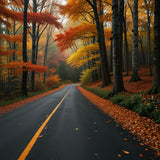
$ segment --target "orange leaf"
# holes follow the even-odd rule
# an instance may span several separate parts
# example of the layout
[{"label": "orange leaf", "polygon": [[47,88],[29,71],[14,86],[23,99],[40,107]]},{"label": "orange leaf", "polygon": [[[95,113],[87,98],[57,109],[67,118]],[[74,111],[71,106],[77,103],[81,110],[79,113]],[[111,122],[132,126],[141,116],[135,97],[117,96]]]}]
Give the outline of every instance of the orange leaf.
[{"label": "orange leaf", "polygon": [[143,154],[138,155],[141,157],[143,157]]},{"label": "orange leaf", "polygon": [[129,154],[129,152],[128,151],[122,150],[125,154]]},{"label": "orange leaf", "polygon": [[118,157],[122,157],[119,153],[118,156]]}]

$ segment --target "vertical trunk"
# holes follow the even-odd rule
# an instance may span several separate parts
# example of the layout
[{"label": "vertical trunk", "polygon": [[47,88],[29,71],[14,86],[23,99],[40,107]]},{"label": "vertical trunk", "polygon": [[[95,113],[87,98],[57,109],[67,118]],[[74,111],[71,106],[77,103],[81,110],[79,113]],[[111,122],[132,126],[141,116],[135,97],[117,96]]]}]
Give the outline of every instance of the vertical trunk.
[{"label": "vertical trunk", "polygon": [[113,58],[113,39],[111,37],[110,41],[111,40],[110,53],[110,71],[113,72],[113,62],[112,64]]},{"label": "vertical trunk", "polygon": [[[32,23],[32,59],[31,60],[32,64],[36,64],[36,23]],[[34,86],[35,74],[32,70],[31,74],[31,78],[30,91],[33,92],[34,90]],[[37,11],[37,5],[36,0],[33,0],[33,12],[36,13]]]},{"label": "vertical trunk", "polygon": [[125,90],[123,83],[122,70],[122,51],[123,29],[123,22],[124,4],[124,0],[120,0],[119,7],[119,13],[118,10],[118,0],[114,0],[112,1],[113,7],[112,6],[113,14],[112,22],[113,36],[112,34],[113,42],[113,89],[109,96],[113,96],[115,94],[119,94],[117,93],[121,92]]},{"label": "vertical trunk", "polygon": [[[96,23],[97,30],[98,34],[98,40],[100,52],[101,58],[102,79],[102,87],[103,87],[111,83],[109,72],[109,68],[108,63],[106,51],[105,39],[104,34],[103,22],[100,22],[99,17],[97,10],[97,1],[95,0],[93,0],[94,12]],[[103,12],[102,8],[100,10],[101,14],[103,14]],[[101,7],[103,6],[101,6],[102,0],[100,0],[100,7]]]},{"label": "vertical trunk", "polygon": [[[13,27],[13,34],[15,35],[16,34],[15,31],[15,25],[16,25],[14,20],[13,24],[14,22]],[[15,52],[13,52],[12,55],[12,60],[15,61]],[[16,45],[14,41],[13,46],[14,51],[16,49]]]},{"label": "vertical trunk", "polygon": [[[47,55],[48,53],[48,48],[49,38],[50,38],[48,34],[47,36],[46,45],[45,46],[45,50],[44,57],[43,66],[46,66]],[[44,84],[45,84],[45,80],[46,74],[44,72],[43,83]]]},{"label": "vertical trunk", "polygon": [[139,41],[140,43],[141,48],[142,60],[142,64],[140,61],[141,64],[145,65],[145,58],[143,46],[143,37],[141,37]]},{"label": "vertical trunk", "polygon": [[147,0],[145,0],[146,10],[147,8],[147,13],[148,27],[148,31],[147,29],[148,33],[148,53],[149,67],[149,75],[152,75],[152,71],[151,62],[151,48],[150,35],[150,20],[149,7],[147,3]]},{"label": "vertical trunk", "polygon": [[128,59],[129,61],[128,56],[129,52],[128,51],[128,44],[127,35],[126,22],[126,8],[125,6],[125,11],[124,24],[124,31],[125,45],[124,47],[125,51],[125,65],[126,75],[128,76],[129,69],[128,68]]},{"label": "vertical trunk", "polygon": [[[24,3],[24,10],[23,25],[23,62],[27,62],[27,12],[29,0],[25,0]],[[22,96],[27,96],[27,76],[28,72],[27,71],[23,71],[22,82]]]},{"label": "vertical trunk", "polygon": [[155,8],[154,25],[154,45],[153,62],[153,82],[151,90],[148,92],[151,94],[155,94],[160,93],[160,53],[159,55],[160,47],[160,23],[159,19],[160,15],[160,2],[159,0],[155,0]]},{"label": "vertical trunk", "polygon": [[133,41],[132,56],[132,74],[130,82],[135,82],[140,80],[139,76],[138,75],[138,0],[134,0],[133,9]]}]

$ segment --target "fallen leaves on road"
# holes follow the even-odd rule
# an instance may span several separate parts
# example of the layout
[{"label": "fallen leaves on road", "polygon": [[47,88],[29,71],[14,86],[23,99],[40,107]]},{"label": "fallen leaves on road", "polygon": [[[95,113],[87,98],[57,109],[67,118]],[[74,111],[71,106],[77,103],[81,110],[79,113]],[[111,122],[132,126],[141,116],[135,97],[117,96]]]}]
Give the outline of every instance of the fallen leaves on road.
[{"label": "fallen leaves on road", "polygon": [[101,98],[94,94],[90,92],[79,86],[78,87],[78,88],[82,93],[85,96],[94,104],[115,120],[115,121],[121,125],[123,129],[129,130],[132,134],[137,136],[139,140],[143,142],[144,145],[148,146],[157,152],[157,156],[160,156],[160,124],[157,124],[152,121],[154,120],[148,119],[150,118],[140,116],[139,114],[134,112],[130,110],[120,106],[112,103],[111,101]]},{"label": "fallen leaves on road", "polygon": [[0,115],[1,115],[8,112],[12,111],[17,108],[21,107],[34,101],[41,98],[46,96],[59,90],[66,86],[68,84],[63,84],[65,85],[62,85],[58,88],[52,90],[38,95],[31,97],[28,98],[14,103],[7,105],[3,107],[0,107]]},{"label": "fallen leaves on road", "polygon": [[80,128],[75,128],[75,131],[78,131],[79,129]]},{"label": "fallen leaves on road", "polygon": [[118,157],[122,157],[119,153],[118,156]]},{"label": "fallen leaves on road", "polygon": [[129,154],[129,152],[124,150],[121,150],[124,152],[122,153]]},{"label": "fallen leaves on road", "polygon": [[143,154],[139,154],[140,157],[143,157]]},{"label": "fallen leaves on road", "polygon": [[98,153],[94,153],[95,157],[96,156],[100,155]]}]

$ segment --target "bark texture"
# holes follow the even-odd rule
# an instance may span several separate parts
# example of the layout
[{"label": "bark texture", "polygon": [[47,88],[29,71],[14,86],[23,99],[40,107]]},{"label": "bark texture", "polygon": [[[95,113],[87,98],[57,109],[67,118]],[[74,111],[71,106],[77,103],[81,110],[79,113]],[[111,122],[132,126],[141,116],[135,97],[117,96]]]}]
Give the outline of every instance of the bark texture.
[{"label": "bark texture", "polygon": [[134,0],[133,9],[133,41],[132,56],[132,74],[130,82],[135,82],[140,80],[139,76],[138,75],[138,0]]},{"label": "bark texture", "polygon": [[[112,22],[113,36],[112,34],[113,42],[113,89],[109,96],[113,96],[114,94],[118,94],[118,93],[123,91],[125,90],[123,82],[122,71],[122,45],[123,37],[122,39],[123,31],[123,22],[124,4],[124,0],[120,0],[120,2],[118,6],[118,0],[113,0],[112,3],[113,4],[112,8],[113,12]],[[117,11],[119,10],[119,12]],[[119,9],[118,8],[119,6]]]},{"label": "bark texture", "polygon": [[148,92],[151,94],[155,94],[160,93],[160,19],[159,21],[160,13],[160,0],[155,0],[155,11],[154,15],[155,13],[154,20],[154,45],[153,62],[153,84],[151,90]]},{"label": "bark texture", "polygon": [[[24,12],[23,27],[23,62],[27,62],[27,12],[29,0],[25,0],[24,3]],[[27,71],[23,71],[22,82],[22,96],[27,96],[27,77],[28,73]]]}]

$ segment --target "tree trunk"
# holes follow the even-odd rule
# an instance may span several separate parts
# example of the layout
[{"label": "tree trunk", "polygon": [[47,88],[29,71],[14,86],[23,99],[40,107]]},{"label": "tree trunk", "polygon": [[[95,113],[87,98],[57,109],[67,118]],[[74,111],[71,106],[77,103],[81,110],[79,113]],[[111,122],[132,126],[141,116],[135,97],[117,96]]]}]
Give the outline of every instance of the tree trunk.
[{"label": "tree trunk", "polygon": [[[32,23],[32,59],[31,60],[32,64],[36,64],[36,23]],[[35,74],[32,70],[31,74],[31,78],[30,91],[33,92],[34,90],[34,86]],[[37,11],[37,5],[36,0],[33,0],[33,12],[36,13]]]},{"label": "tree trunk", "polygon": [[125,15],[123,23],[124,21],[124,31],[125,45],[124,47],[125,51],[125,66],[126,76],[128,76],[129,70],[128,62],[129,60],[128,56],[129,58],[128,45],[127,35],[126,22],[126,6],[125,9]]},{"label": "tree trunk", "polygon": [[[44,58],[43,65],[44,66],[46,66],[46,63],[48,51],[48,45],[50,36],[48,31],[47,36],[45,48]],[[44,72],[43,80],[43,84],[45,84],[45,80],[46,74]]]},{"label": "tree trunk", "polygon": [[[104,31],[103,22],[100,22],[99,17],[97,10],[97,1],[95,0],[93,0],[94,12],[96,23],[97,30],[98,36],[98,40],[100,52],[101,58],[102,74],[102,87],[103,87],[110,84],[111,82],[109,72],[109,67],[107,58],[106,49],[105,40]],[[101,9],[100,10],[101,14],[103,14],[103,11],[101,3],[102,3],[102,0],[100,0],[100,5],[99,5]]]},{"label": "tree trunk", "polygon": [[145,0],[146,10],[147,8],[147,13],[148,27],[148,31],[147,29],[148,33],[148,53],[149,67],[149,74],[151,77],[152,73],[151,60],[151,48],[150,35],[150,19],[149,8],[147,2],[147,0]]},{"label": "tree trunk", "polygon": [[[25,0],[24,3],[24,9],[23,24],[23,62],[27,62],[27,12],[29,0]],[[23,71],[22,82],[22,96],[27,96],[27,79],[28,71]]]},{"label": "tree trunk", "polygon": [[152,87],[149,92],[151,94],[155,94],[160,93],[160,52],[159,54],[160,48],[160,23],[159,19],[160,15],[160,2],[159,0],[155,0],[155,8],[154,25],[154,45],[153,62],[153,82]]},{"label": "tree trunk", "polygon": [[138,0],[134,0],[133,9],[133,41],[132,56],[132,74],[130,82],[135,82],[140,80],[139,76],[138,75]]},{"label": "tree trunk", "polygon": [[112,22],[113,36],[112,34],[113,42],[113,89],[109,96],[113,96],[115,94],[119,94],[117,93],[121,92],[125,90],[123,83],[122,70],[122,52],[123,30],[123,22],[124,4],[124,0],[120,0],[119,11],[118,13],[118,0],[112,0],[113,8],[112,6],[113,14]]}]

